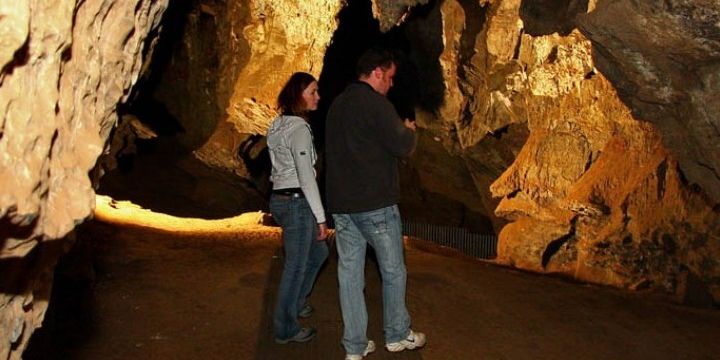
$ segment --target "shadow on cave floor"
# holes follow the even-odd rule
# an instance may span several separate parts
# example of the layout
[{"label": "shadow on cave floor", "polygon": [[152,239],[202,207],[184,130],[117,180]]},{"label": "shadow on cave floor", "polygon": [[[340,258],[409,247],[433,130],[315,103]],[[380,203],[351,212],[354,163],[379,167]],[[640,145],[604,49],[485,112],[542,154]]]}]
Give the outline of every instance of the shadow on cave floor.
[{"label": "shadow on cave floor", "polygon": [[[271,341],[271,313],[282,262],[278,229],[259,226],[255,231],[225,235],[186,236],[132,228],[122,228],[93,221],[82,226],[75,252],[84,247],[94,256],[94,285],[73,288],[59,276],[43,327],[34,334],[25,359],[338,359],[343,357],[334,250],[329,263],[321,273],[310,301],[316,308],[314,316],[304,322],[318,327],[319,337],[306,344],[278,345]],[[713,359],[720,353],[720,312],[677,306],[647,295],[573,283],[554,278],[518,272],[454,255],[440,254],[421,241],[412,241],[407,249],[408,279],[407,301],[415,329],[428,333],[429,343],[423,350],[392,355],[380,347],[369,359]],[[369,307],[370,337],[381,342],[380,284],[376,268],[368,260],[366,293]]]},{"label": "shadow on cave floor", "polygon": [[267,199],[250,182],[231,173],[211,168],[196,158],[190,153],[183,150],[181,145],[177,143],[174,137],[161,137],[156,140],[143,142],[139,141],[138,154],[127,156],[119,162],[118,168],[104,175],[101,179],[98,193],[110,196],[116,200],[129,200],[142,207],[153,211],[181,217],[193,217],[209,219],[217,219],[235,216],[241,213],[262,210],[267,212]]}]

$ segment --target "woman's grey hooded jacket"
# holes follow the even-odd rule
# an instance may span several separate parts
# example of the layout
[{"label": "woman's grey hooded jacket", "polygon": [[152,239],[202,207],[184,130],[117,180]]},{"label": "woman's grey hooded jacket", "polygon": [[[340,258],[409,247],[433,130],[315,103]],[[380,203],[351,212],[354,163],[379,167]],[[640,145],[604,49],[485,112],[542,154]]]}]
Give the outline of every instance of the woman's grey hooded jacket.
[{"label": "woman's grey hooded jacket", "polygon": [[316,173],[314,167],[317,158],[312,139],[312,132],[308,123],[302,118],[297,116],[281,115],[273,120],[268,130],[267,141],[272,164],[272,169],[270,179],[273,183],[273,189],[300,188],[305,196],[316,219],[317,223],[324,223],[326,220],[316,180]]}]

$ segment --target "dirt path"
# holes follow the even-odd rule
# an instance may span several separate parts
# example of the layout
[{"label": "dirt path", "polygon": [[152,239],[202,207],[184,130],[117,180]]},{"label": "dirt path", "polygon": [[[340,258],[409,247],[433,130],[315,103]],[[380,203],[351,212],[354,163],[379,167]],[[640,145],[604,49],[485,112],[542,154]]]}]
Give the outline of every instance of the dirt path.
[{"label": "dirt path", "polygon": [[[272,341],[271,314],[282,264],[277,230],[217,238],[187,237],[138,229],[121,229],[95,222],[84,227],[94,241],[96,279],[93,287],[76,286],[67,282],[59,282],[43,329],[35,334],[25,359],[340,359],[345,355],[340,343],[342,323],[339,309],[334,255],[322,273],[311,299],[317,311],[306,323],[318,327],[319,337],[306,344],[277,345]],[[720,359],[720,311],[681,307],[636,294],[567,282],[560,279],[517,272],[459,257],[449,257],[409,247],[407,251],[408,270],[408,303],[415,328],[428,334],[429,342],[424,350],[397,354],[378,349],[370,359]],[[367,268],[367,297],[370,315],[370,337],[382,344],[379,276],[373,262],[369,261]]]}]

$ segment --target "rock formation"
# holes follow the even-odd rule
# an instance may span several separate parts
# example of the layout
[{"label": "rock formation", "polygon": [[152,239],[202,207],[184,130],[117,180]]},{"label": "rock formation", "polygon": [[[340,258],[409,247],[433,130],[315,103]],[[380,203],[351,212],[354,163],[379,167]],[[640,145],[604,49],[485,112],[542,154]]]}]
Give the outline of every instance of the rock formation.
[{"label": "rock formation", "polygon": [[639,2],[626,1],[599,1],[594,11],[579,18],[580,29],[593,43],[595,61],[599,70],[613,82],[620,96],[638,118],[653,123],[662,134],[663,142],[678,160],[683,173],[689,182],[700,186],[715,203],[720,202],[720,105],[717,99],[720,94],[720,4],[716,1],[675,0],[665,1],[656,0]]},{"label": "rock formation", "polygon": [[388,31],[394,27],[401,24],[411,12],[413,7],[420,5],[427,4],[429,0],[372,0],[372,11],[374,18],[378,19],[380,30],[384,32]]},{"label": "rock formation", "polygon": [[94,167],[117,120],[116,108],[126,97],[142,68],[148,33],[158,28],[162,13],[167,5],[167,0],[93,1],[56,0],[52,1],[14,0],[0,3],[0,151],[0,297],[0,358],[19,358],[33,330],[41,324],[50,294],[54,266],[64,247],[70,246],[70,241],[62,239],[91,214],[95,200],[93,188],[88,174]]},{"label": "rock formation", "polygon": [[169,110],[187,131],[182,135],[185,145],[195,150],[195,155],[209,165],[232,172],[244,177],[253,177],[247,163],[237,155],[241,144],[251,150],[262,149],[254,144],[259,134],[264,135],[268,125],[275,115],[275,100],[278,90],[294,71],[304,71],[319,76],[322,69],[323,57],[336,25],[334,19],[343,4],[340,0],[294,2],[278,1],[241,1],[235,2],[193,1],[187,12],[178,15],[186,24],[180,46],[173,50],[174,59],[162,76],[161,87],[156,92],[157,98],[168,104]]},{"label": "rock formation", "polygon": [[[711,72],[715,46],[712,20],[717,12],[714,5],[700,1],[629,8],[629,3],[616,2],[611,6],[598,1],[411,1],[372,1],[370,5],[382,31],[403,31],[410,59],[420,70],[416,115],[420,130],[420,147],[403,168],[403,204],[410,214],[421,217],[427,205],[438,208],[429,220],[500,232],[497,262],[535,271],[560,273],[587,281],[623,287],[647,286],[681,294],[685,278],[699,279],[705,292],[718,299],[717,230],[719,221],[712,181],[717,131],[703,125],[714,122],[711,99],[717,92]],[[217,110],[205,112],[218,125],[209,140],[195,153],[206,162],[255,180],[248,166],[262,147],[261,135],[271,117],[275,91],[290,71],[311,68],[317,73],[323,49],[328,43],[333,29],[322,25],[311,31],[296,24],[293,31],[324,40],[319,48],[301,46],[307,38],[287,36],[284,4],[268,6],[250,5],[243,14],[244,40],[226,40],[238,17],[215,18],[218,49],[219,68],[204,73],[222,73],[220,84],[205,91],[188,90],[182,99],[202,99],[204,94],[214,94]],[[640,83],[645,79],[683,77],[678,64],[663,57],[654,42],[637,40],[651,36],[639,25],[655,8],[667,11],[654,13],[658,25],[672,20],[685,27],[677,34],[699,34],[686,45],[687,64],[697,64],[702,80],[688,85],[676,80],[672,107],[650,98],[654,91],[636,92],[636,88],[655,89],[659,83]],[[338,3],[314,8],[307,24],[328,23],[339,7]],[[638,14],[632,24],[610,20],[606,12],[617,15],[621,10]],[[632,70],[638,58],[628,55],[637,50],[658,66]],[[680,113],[692,114],[688,121],[699,124],[675,133]],[[180,118],[204,118],[197,112],[174,111]],[[694,157],[677,142],[695,142],[691,151],[705,154]],[[630,36],[625,27],[636,31],[636,37],[611,39],[615,31]],[[196,27],[184,41],[201,38],[201,29]],[[706,169],[706,176],[693,175],[692,167]],[[689,14],[700,14],[699,21],[681,20]],[[210,14],[232,14],[240,11],[208,10]],[[280,69],[281,77],[270,76],[267,69]],[[186,57],[202,62],[201,51]],[[248,156],[243,161],[237,154],[239,150]],[[303,15],[303,7],[292,10]]]},{"label": "rock formation", "polygon": [[[498,263],[538,272],[558,273],[586,281],[633,289],[650,288],[677,294],[679,301],[705,305],[720,302],[720,175],[719,127],[720,9],[716,0],[627,1],[581,0],[547,1],[512,0],[368,1],[382,31],[404,31],[408,56],[421,71],[416,112],[420,138],[419,148],[403,167],[407,201],[449,209],[447,221],[482,222],[499,232]],[[0,3],[0,247],[0,358],[19,358],[33,330],[40,325],[49,298],[53,266],[71,240],[64,237],[89,216],[95,197],[89,174],[104,151],[108,153],[119,104],[132,100],[133,86],[149,68],[146,64],[159,33],[161,16],[169,2],[161,0],[56,0],[49,2],[19,0]],[[294,70],[321,74],[325,52],[336,28],[336,16],[346,2],[338,0],[292,2],[255,0],[230,2],[196,0],[184,3],[182,39],[155,92],[187,131],[179,136],[207,164],[261,182],[247,160],[257,160],[266,126],[273,116],[276,91]]]},{"label": "rock formation", "polygon": [[[497,216],[512,222],[506,225],[493,218],[496,229],[501,228],[497,262],[532,271],[561,273],[581,280],[627,288],[650,287],[677,294],[679,301],[688,301],[688,282],[692,282],[698,297],[720,299],[720,266],[718,262],[720,218],[713,195],[717,190],[715,157],[720,154],[714,98],[718,95],[715,79],[718,6],[703,1],[636,5],[620,1],[604,7],[593,1],[540,2],[503,0],[482,2],[450,1],[440,2],[425,20],[409,19],[407,23],[442,24],[442,51],[439,55],[445,99],[435,111],[421,111],[417,119],[423,131],[418,152],[411,160],[422,189],[461,201],[481,214],[492,208]],[[658,32],[680,42],[665,56],[656,41]],[[683,83],[684,69],[692,69],[697,81]],[[647,32],[642,21],[651,18],[656,32]],[[633,13],[634,22],[618,21],[623,13]],[[576,29],[575,17],[582,18],[583,29]],[[672,100],[657,98],[672,93]],[[672,61],[675,52],[683,61]],[[490,196],[502,199],[498,204]]]}]

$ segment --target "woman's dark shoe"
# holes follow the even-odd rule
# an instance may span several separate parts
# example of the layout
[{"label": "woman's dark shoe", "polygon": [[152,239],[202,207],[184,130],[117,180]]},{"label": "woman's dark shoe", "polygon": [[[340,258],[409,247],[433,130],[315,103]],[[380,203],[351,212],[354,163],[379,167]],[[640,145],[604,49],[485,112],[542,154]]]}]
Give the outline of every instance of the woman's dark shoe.
[{"label": "woman's dark shoe", "polygon": [[303,318],[309,318],[312,314],[314,310],[314,309],[311,305],[307,304],[301,308],[298,314],[298,317]]},{"label": "woman's dark shoe", "polygon": [[316,330],[312,327],[304,327],[294,336],[288,339],[281,339],[275,338],[275,342],[279,344],[286,344],[290,342],[296,342],[301,343],[306,342],[314,338],[316,334]]}]

